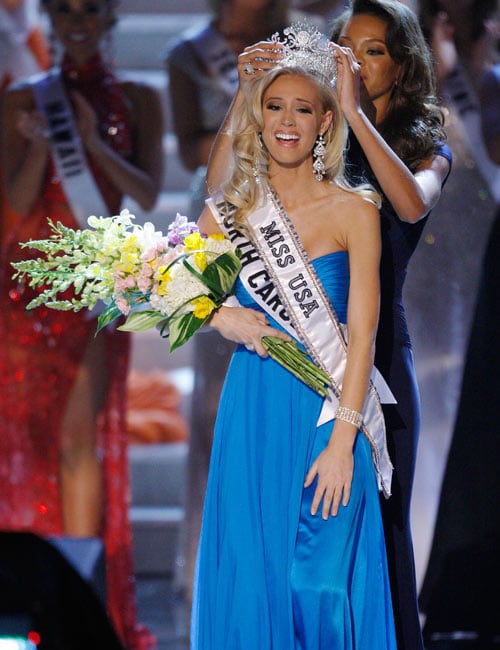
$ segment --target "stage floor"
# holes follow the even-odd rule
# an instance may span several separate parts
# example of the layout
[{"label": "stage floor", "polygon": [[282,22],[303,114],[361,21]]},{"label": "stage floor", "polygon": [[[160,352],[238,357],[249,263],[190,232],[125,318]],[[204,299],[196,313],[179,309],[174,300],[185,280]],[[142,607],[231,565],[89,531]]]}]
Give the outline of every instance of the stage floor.
[{"label": "stage floor", "polygon": [[[171,580],[165,577],[141,576],[137,578],[137,596],[138,620],[152,631],[158,640],[157,650],[189,650],[188,633],[188,609],[184,597],[173,589]],[[427,650],[486,650],[476,641],[459,635],[456,639],[444,638],[432,642],[427,645]],[[500,649],[500,638],[490,649]]]}]

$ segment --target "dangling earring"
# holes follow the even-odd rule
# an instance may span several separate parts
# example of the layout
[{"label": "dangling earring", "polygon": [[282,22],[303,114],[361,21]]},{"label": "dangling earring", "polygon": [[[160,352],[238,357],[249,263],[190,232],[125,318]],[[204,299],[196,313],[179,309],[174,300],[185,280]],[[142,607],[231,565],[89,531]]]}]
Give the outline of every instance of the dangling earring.
[{"label": "dangling earring", "polygon": [[324,159],[326,152],[325,141],[323,136],[324,135],[320,133],[317,138],[315,146],[313,150],[313,171],[315,175],[315,179],[319,182],[322,182],[325,172],[325,168]]},{"label": "dangling earring", "polygon": [[260,181],[260,176],[259,165],[257,155],[256,157],[255,155],[254,160],[252,167],[252,174],[258,184]]}]

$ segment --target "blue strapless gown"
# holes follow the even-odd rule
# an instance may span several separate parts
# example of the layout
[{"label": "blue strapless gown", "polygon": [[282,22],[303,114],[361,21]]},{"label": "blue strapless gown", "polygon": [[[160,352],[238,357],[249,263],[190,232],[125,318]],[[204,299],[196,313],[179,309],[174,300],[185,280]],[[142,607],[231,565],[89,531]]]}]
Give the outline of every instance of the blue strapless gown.
[{"label": "blue strapless gown", "polygon": [[[312,461],[326,445],[331,434],[332,422],[316,427],[322,403],[319,396],[270,358],[263,359],[239,345],[231,360],[220,401],[214,437],[194,589],[191,634],[191,650],[395,650],[394,625],[378,493],[369,442],[359,433],[354,447],[355,465],[351,498],[347,507],[341,507],[338,516],[325,521],[309,512],[315,484],[305,491],[302,484]],[[335,252],[312,262],[341,321],[345,323],[349,277],[347,252]],[[241,305],[257,308],[244,288],[238,284],[236,293]]]}]

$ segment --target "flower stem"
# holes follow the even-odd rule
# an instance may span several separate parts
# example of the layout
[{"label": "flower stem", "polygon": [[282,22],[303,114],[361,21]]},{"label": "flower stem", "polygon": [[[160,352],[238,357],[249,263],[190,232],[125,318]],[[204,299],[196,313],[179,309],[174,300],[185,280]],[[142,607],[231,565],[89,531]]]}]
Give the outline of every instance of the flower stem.
[{"label": "flower stem", "polygon": [[332,386],[331,380],[328,374],[313,363],[305,352],[298,347],[295,341],[285,341],[276,337],[270,336],[266,336],[262,338],[263,346],[271,357],[286,369],[320,395],[324,397],[328,395],[328,387]]}]

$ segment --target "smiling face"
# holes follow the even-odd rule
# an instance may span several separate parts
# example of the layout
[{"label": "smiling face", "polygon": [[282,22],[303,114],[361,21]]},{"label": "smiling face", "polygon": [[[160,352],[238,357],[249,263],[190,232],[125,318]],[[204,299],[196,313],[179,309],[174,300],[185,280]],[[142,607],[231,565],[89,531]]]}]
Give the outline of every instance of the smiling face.
[{"label": "smiling face", "polygon": [[398,77],[400,67],[391,57],[385,40],[387,25],[385,21],[380,18],[367,14],[354,14],[343,28],[338,40],[339,44],[352,50],[361,68],[361,78],[369,96],[374,104],[377,111],[377,122],[382,120],[386,112],[392,92]]},{"label": "smiling face", "polygon": [[282,75],[273,81],[263,95],[262,109],[263,123],[262,138],[269,153],[269,171],[271,175],[277,167],[294,168],[307,167],[308,173],[312,173],[310,169],[312,165],[312,151],[318,134],[326,131],[332,120],[332,111],[324,112],[317,86],[312,80],[296,75]]},{"label": "smiling face", "polygon": [[55,34],[66,52],[79,64],[83,64],[98,51],[100,42],[103,36],[112,24],[111,2],[107,0],[47,0],[46,5]]}]

